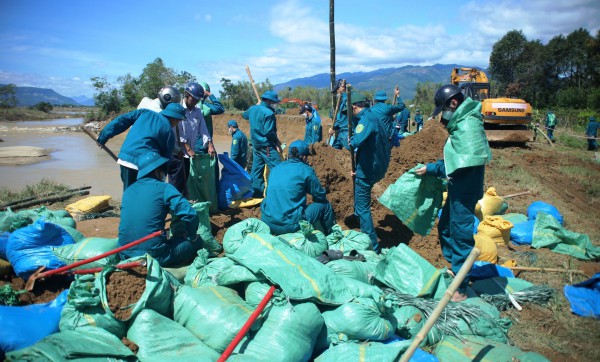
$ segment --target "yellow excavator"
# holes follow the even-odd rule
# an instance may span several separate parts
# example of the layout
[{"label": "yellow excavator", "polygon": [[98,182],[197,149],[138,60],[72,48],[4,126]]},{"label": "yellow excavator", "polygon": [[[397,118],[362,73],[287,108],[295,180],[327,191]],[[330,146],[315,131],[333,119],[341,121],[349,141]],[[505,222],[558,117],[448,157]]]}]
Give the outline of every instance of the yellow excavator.
[{"label": "yellow excavator", "polygon": [[506,98],[490,98],[490,84],[487,75],[482,71],[476,68],[454,68],[451,74],[451,83],[461,87],[464,95],[478,101],[482,102],[482,116],[486,135],[489,141],[500,142],[505,142],[524,143],[533,141],[533,132],[530,127],[532,120],[532,106],[522,99]]}]

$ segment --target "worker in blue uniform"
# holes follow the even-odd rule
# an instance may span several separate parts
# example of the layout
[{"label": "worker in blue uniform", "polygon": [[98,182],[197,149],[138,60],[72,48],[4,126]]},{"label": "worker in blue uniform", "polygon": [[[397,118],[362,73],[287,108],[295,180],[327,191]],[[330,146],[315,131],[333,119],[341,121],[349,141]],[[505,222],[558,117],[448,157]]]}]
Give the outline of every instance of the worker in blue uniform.
[{"label": "worker in blue uniform", "polygon": [[599,123],[597,122],[595,117],[591,116],[590,118],[589,116],[589,122],[586,128],[585,136],[586,136],[588,144],[588,148],[586,149],[593,151],[597,151],[598,149],[597,140],[596,142],[598,128],[600,127]]},{"label": "worker in blue uniform", "polygon": [[179,103],[169,103],[160,113],[147,109],[140,109],[121,115],[106,125],[97,138],[98,144],[105,145],[109,139],[130,129],[120,150],[117,162],[120,166],[123,191],[136,181],[140,157],[150,152],[156,152],[163,157],[170,158],[176,144],[176,136],[172,129],[187,116],[184,109]]},{"label": "worker in blue uniform", "polygon": [[311,104],[307,103],[300,108],[300,114],[305,116],[305,123],[306,121],[305,129],[304,142],[310,146],[311,145],[317,142],[322,142],[322,126],[320,117],[317,111]]},{"label": "worker in blue uniform", "polygon": [[232,137],[232,141],[230,151],[230,158],[243,168],[245,169],[247,164],[247,160],[248,142],[246,135],[238,128],[238,123],[234,120],[229,120],[227,124],[229,133]]},{"label": "worker in blue uniform", "polygon": [[[332,92],[341,94],[338,114],[335,117],[334,125],[329,131],[330,135],[334,134],[334,140],[332,146],[336,149],[340,149],[344,148],[348,150],[350,149],[348,143],[348,133],[349,135],[347,112],[347,106],[346,85],[339,79]],[[352,124],[353,130],[356,124]]]},{"label": "worker in blue uniform", "polygon": [[397,104],[401,109],[401,111],[397,113],[396,120],[396,128],[399,134],[402,134],[408,132],[408,125],[410,118],[410,111],[399,95],[397,99]]},{"label": "worker in blue uniform", "polygon": [[[438,225],[438,232],[443,255],[450,264],[452,273],[456,275],[463,265],[475,244],[473,234],[475,205],[483,196],[484,177],[485,165],[491,161],[491,151],[484,131],[481,113],[481,103],[470,98],[465,99],[460,87],[448,83],[437,90],[434,97],[435,107],[432,117],[442,112],[441,121],[449,132],[449,137],[444,147],[444,159],[427,165],[416,170],[416,174],[421,176],[427,174],[448,179],[448,193]],[[468,274],[452,297],[452,301],[461,301],[466,299],[466,289],[469,280]]]},{"label": "worker in blue uniform", "polygon": [[417,108],[416,113],[414,118],[415,126],[416,124],[416,128],[415,132],[419,132],[423,126],[423,121],[424,123],[423,117],[419,108],[418,110]]},{"label": "worker in blue uniform", "polygon": [[369,236],[374,250],[379,252],[378,240],[371,214],[371,192],[374,184],[383,178],[387,170],[390,161],[391,145],[388,138],[388,131],[376,113],[370,111],[368,99],[363,94],[351,93],[353,113],[359,120],[354,134],[349,143],[355,149],[356,163],[356,169],[353,175],[355,192],[354,197],[354,215],[359,219],[361,231]]},{"label": "worker in blue uniform", "polygon": [[[298,140],[291,143],[289,150],[289,158],[271,171],[268,181],[266,196],[261,205],[261,220],[269,226],[272,234],[277,235],[295,232],[300,230],[299,221],[304,220],[308,221],[318,229],[324,230],[325,234],[331,233],[331,229],[335,223],[335,218],[333,210],[326,197],[326,193],[319,180],[313,168],[306,163],[307,158],[310,154],[308,146],[305,142]],[[307,194],[311,194],[313,202],[307,206]]]},{"label": "worker in blue uniform", "polygon": [[373,112],[383,123],[386,128],[389,140],[392,141],[392,138],[397,134],[394,123],[394,115],[397,113],[402,111],[404,109],[400,105],[401,100],[399,96],[400,93],[399,90],[395,90],[396,100],[396,104],[394,105],[386,104],[385,102],[388,98],[385,91],[376,91],[374,98],[374,105],[370,108],[370,112]]},{"label": "worker in blue uniform", "polygon": [[167,165],[169,158],[162,156],[155,152],[149,152],[139,159],[139,169],[136,182],[123,193],[120,219],[118,245],[122,246],[146,236],[156,231],[164,230],[166,217],[168,213],[181,225],[177,228],[173,229],[174,220],[171,225],[172,237],[167,239],[165,235],[157,236],[133,247],[120,252],[121,259],[125,259],[148,254],[155,259],[164,267],[177,267],[190,264],[204,243],[197,235],[199,220],[197,213],[175,187],[168,183],[164,182],[167,174]]},{"label": "worker in blue uniform", "polygon": [[264,169],[266,165],[271,170],[281,162],[281,143],[277,135],[276,113],[274,107],[280,101],[275,91],[267,90],[261,97],[261,103],[252,106],[242,114],[243,118],[249,120],[250,126],[250,134],[253,152],[253,158],[251,174],[253,193],[253,197],[258,198],[264,198],[264,188],[265,190]]}]

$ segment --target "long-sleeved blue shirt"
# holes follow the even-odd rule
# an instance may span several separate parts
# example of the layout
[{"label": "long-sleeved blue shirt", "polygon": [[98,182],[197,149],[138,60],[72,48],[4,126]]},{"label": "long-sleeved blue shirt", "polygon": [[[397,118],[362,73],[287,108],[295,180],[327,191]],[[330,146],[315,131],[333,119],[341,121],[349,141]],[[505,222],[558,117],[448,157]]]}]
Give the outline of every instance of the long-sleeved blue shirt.
[{"label": "long-sleeved blue shirt", "polygon": [[366,108],[357,114],[360,119],[353,136],[351,140],[351,144],[356,150],[356,176],[364,179],[374,184],[383,178],[389,165],[391,145],[387,135],[387,130],[382,122],[378,119],[377,115]]},{"label": "long-sleeved blue shirt", "polygon": [[316,110],[314,110],[312,116],[306,119],[304,142],[309,145],[318,142],[322,141],[322,129],[321,120]]},{"label": "long-sleeved blue shirt", "polygon": [[376,102],[370,109],[383,123],[388,133],[388,138],[391,138],[394,132],[395,132],[394,117],[395,114],[402,111],[404,108],[404,104],[398,96],[396,105],[390,105],[383,102]]},{"label": "long-sleeved blue shirt", "polygon": [[261,219],[269,225],[277,225],[282,229],[286,229],[286,225],[291,229],[302,219],[303,213],[307,205],[307,194],[312,195],[313,202],[318,203],[327,203],[325,190],[321,185],[312,167],[296,158],[292,158],[281,163],[271,170],[268,181],[266,196],[261,205]]},{"label": "long-sleeved blue shirt", "polygon": [[249,120],[250,126],[250,135],[253,147],[276,147],[279,143],[277,135],[277,128],[275,111],[264,101],[257,105],[252,106],[242,114],[243,118]]},{"label": "long-sleeved blue shirt", "polygon": [[[224,108],[221,102],[212,94],[208,98],[209,102],[205,101],[202,105],[202,114],[205,121],[207,130],[210,137],[212,139],[214,130],[213,125],[212,115],[218,115],[224,113]],[[198,133],[198,138],[195,144],[195,152],[199,153],[204,151],[207,146],[203,143],[202,134]]]},{"label": "long-sleeved blue shirt", "polygon": [[247,159],[248,143],[246,135],[240,130],[238,128],[232,135],[232,141],[230,153],[230,158],[233,160],[243,168],[245,168],[247,164]]},{"label": "long-sleeved blue shirt", "polygon": [[147,109],[138,109],[119,116],[105,126],[98,137],[98,143],[104,145],[111,138],[131,128],[128,133],[118,155],[119,159],[137,167],[139,158],[149,152],[157,152],[163,157],[170,158],[175,146],[176,137],[171,127],[169,120],[161,114]]},{"label": "long-sleeved blue shirt", "polygon": [[596,121],[590,121],[587,126],[585,135],[589,137],[597,137],[597,131],[600,126],[600,124]]},{"label": "long-sleeved blue shirt", "polygon": [[[119,232],[119,238],[118,242],[121,246],[146,236],[156,231],[164,230],[166,216],[168,212],[186,225],[185,231],[189,237],[196,234],[199,222],[197,213],[190,205],[189,201],[182,196],[173,185],[150,177],[145,177],[138,180],[123,192]],[[126,250],[120,253],[125,258],[129,258],[142,255],[147,253],[156,258],[166,257],[169,253],[169,240],[164,236],[158,236]]]}]

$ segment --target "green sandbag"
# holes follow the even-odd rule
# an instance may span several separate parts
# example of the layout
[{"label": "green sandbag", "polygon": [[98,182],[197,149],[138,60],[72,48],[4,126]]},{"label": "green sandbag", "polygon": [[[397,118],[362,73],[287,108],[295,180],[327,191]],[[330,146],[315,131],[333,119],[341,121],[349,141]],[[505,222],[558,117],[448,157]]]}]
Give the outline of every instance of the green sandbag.
[{"label": "green sandbag", "polygon": [[357,343],[355,342],[341,343],[328,349],[316,358],[314,362],[329,362],[352,361],[364,361],[393,362],[398,361],[398,358],[401,357],[403,352],[407,350],[412,341],[406,340],[386,344],[378,342]]},{"label": "green sandbag", "polygon": [[271,306],[263,318],[262,326],[255,332],[250,333],[245,341],[238,346],[235,353],[265,361],[309,361],[312,355],[316,340],[323,325],[324,321],[318,308],[312,303],[303,303],[297,304],[287,303],[281,306]]},{"label": "green sandbag", "polygon": [[464,336],[464,343],[455,337],[447,337],[441,342],[437,344],[434,354],[441,362],[447,361],[458,362],[468,362],[476,360],[481,361],[508,362],[516,361],[525,362],[550,362],[543,356],[534,352],[525,352],[517,348],[511,347],[506,344],[496,342],[477,336]]},{"label": "green sandbag", "polygon": [[349,260],[341,259],[330,261],[325,265],[329,268],[334,272],[339,275],[357,280],[366,283],[370,283],[369,269],[367,262]]},{"label": "green sandbag", "polygon": [[210,221],[209,210],[211,203],[209,202],[198,202],[191,205],[196,211],[199,218],[199,223],[197,231],[197,235],[201,237],[204,243],[204,248],[210,251],[213,255],[217,255],[223,251],[223,247],[214,237],[212,233],[211,225]]},{"label": "green sandbag", "polygon": [[429,235],[434,224],[439,208],[441,208],[443,199],[444,183],[442,179],[430,175],[420,176],[416,175],[415,171],[425,165],[419,164],[403,174],[395,183],[389,186],[378,200],[382,204],[393,212],[410,230],[420,235]]},{"label": "green sandbag", "polygon": [[244,282],[252,282],[265,279],[264,277],[256,275],[245,267],[236,263],[227,257],[209,259],[205,259],[201,256],[197,256],[191,266],[189,267],[184,280],[185,284],[193,287],[197,287],[204,284],[209,284],[223,286],[230,286]]},{"label": "green sandbag", "polygon": [[600,258],[600,246],[593,245],[588,235],[582,234],[567,230],[550,214],[543,212],[538,212],[534,227],[532,243],[532,247],[537,249],[542,248],[548,248],[554,252],[569,255],[582,260],[591,260]]},{"label": "green sandbag", "polygon": [[397,325],[396,320],[388,309],[383,305],[370,298],[355,298],[355,299],[338,307],[333,310],[323,312],[322,315],[326,323],[328,336],[331,343],[335,343],[346,338],[349,340],[361,340],[382,341],[387,339],[394,335]]},{"label": "green sandbag", "polygon": [[187,180],[188,198],[190,200],[195,200],[199,202],[210,201],[210,212],[214,213],[218,212],[218,206],[216,184],[216,177],[215,168],[218,162],[217,157],[211,158],[210,154],[197,154],[190,159],[190,172]]},{"label": "green sandbag", "polygon": [[524,214],[516,213],[509,213],[507,214],[502,215],[503,219],[512,223],[513,225],[519,223],[528,221],[528,216]]},{"label": "green sandbag", "polygon": [[57,224],[61,227],[66,230],[69,235],[73,238],[76,243],[78,243],[84,239],[85,239],[85,237],[81,232],[74,228],[66,225]]},{"label": "green sandbag", "polygon": [[247,234],[251,233],[270,234],[270,229],[268,225],[262,221],[256,218],[249,218],[235,224],[228,228],[223,237],[223,247],[226,253],[229,254],[234,253]]},{"label": "green sandbag", "polygon": [[269,234],[260,234],[252,233],[247,235],[233,254],[227,254],[229,258],[246,267],[256,274],[261,273],[274,284],[279,286],[292,300],[300,301],[309,300],[326,304],[337,305],[347,302],[352,299],[343,279],[323,264],[296,249],[289,246],[276,237]]},{"label": "green sandbag", "polygon": [[441,272],[405,244],[401,244],[396,247],[390,248],[375,269],[375,278],[379,281],[401,293],[407,294],[418,297],[440,299],[443,295],[447,288]]},{"label": "green sandbag", "polygon": [[6,354],[6,361],[117,361],[139,361],[133,352],[122,343],[121,339],[106,331],[101,328],[93,327],[84,327],[76,330],[68,330],[57,333],[51,334],[35,344],[29,347],[15,351],[10,352]]},{"label": "green sandbag", "polygon": [[127,338],[137,344],[138,348],[137,357],[143,361],[154,361],[159,362],[172,360],[180,362],[207,361],[205,362],[216,361],[221,355],[207,346],[184,327],[176,322],[149,309],[145,309],[139,313],[127,331]]},{"label": "green sandbag", "polygon": [[[90,238],[86,238],[77,243],[58,247],[51,247],[52,251],[61,261],[67,265],[100,255],[111,250],[118,248],[118,238],[108,239],[109,238],[91,237]],[[74,270],[100,267],[117,264],[120,260],[118,254],[113,254],[94,262],[83,265],[74,269]]]},{"label": "green sandbag", "polygon": [[[174,301],[174,320],[187,329],[209,347],[220,353],[224,351],[248,319],[254,309],[248,304],[232,289],[226,287],[205,285],[195,288],[185,285],[177,289]],[[252,328],[258,328],[261,323],[255,323]]]},{"label": "green sandbag", "polygon": [[95,275],[77,275],[71,285],[68,293],[67,302],[63,308],[59,325],[60,331],[77,330],[89,326],[101,328],[114,335],[120,339],[125,336],[127,329],[127,325],[125,322],[118,320],[111,314],[107,313],[103,306],[100,297],[100,289],[96,287],[96,279]]},{"label": "green sandbag", "polygon": [[[147,272],[146,278],[145,289],[141,297],[132,307],[132,311],[130,316],[127,320],[131,320],[141,311],[145,309],[151,309],[165,316],[172,316],[173,289],[171,283],[173,277],[161,268],[158,262],[147,254],[143,256],[128,259],[123,262],[132,262],[145,259]],[[114,316],[108,308],[109,305],[106,290],[106,279],[110,273],[122,273],[127,271],[117,270],[113,267],[109,267],[102,271],[96,281],[96,286],[100,291],[100,296],[102,303],[105,307],[108,314]]]},{"label": "green sandbag", "polygon": [[325,235],[321,231],[315,230],[311,224],[306,220],[299,221],[301,231],[294,233],[283,234],[278,236],[282,241],[295,248],[312,257],[316,257],[326,250],[328,249],[328,243]]},{"label": "green sandbag", "polygon": [[66,226],[71,228],[76,229],[76,223],[72,216],[65,210],[53,210],[47,209],[44,205],[38,208],[20,211],[17,213],[22,213],[27,215],[31,215],[33,221],[40,217],[44,217],[45,221],[63,226]]},{"label": "green sandbag", "polygon": [[[492,305],[484,301],[480,298],[469,298],[461,303],[470,305],[473,309],[477,308],[479,317],[473,320],[468,321],[463,318],[445,319],[444,323],[451,328],[454,332],[464,336],[471,335],[481,336],[500,343],[507,343],[507,331],[511,324],[511,320],[506,318],[500,318],[500,312]],[[406,339],[413,339],[419,333],[426,321],[427,316],[420,309],[413,305],[406,305],[394,309],[393,313],[398,322],[398,335]],[[439,342],[444,336],[443,332],[434,325],[423,340],[420,346],[426,346],[433,345]]]},{"label": "green sandbag", "polygon": [[30,224],[34,221],[31,217],[23,214],[19,214],[14,212],[9,208],[5,211],[0,211],[0,232],[12,232],[16,230],[26,226]]},{"label": "green sandbag", "polygon": [[377,286],[368,284],[352,278],[341,276],[344,281],[349,292],[353,297],[358,297],[371,298],[375,300],[380,300],[383,295],[383,291]]},{"label": "green sandbag", "polygon": [[[270,289],[271,285],[265,282],[250,282],[246,287],[244,293],[244,298],[247,303],[253,307],[257,307],[264,298]],[[269,305],[276,305],[280,306],[288,304],[287,296],[279,289],[275,289],[273,295],[269,301]]]},{"label": "green sandbag", "polygon": [[367,250],[372,250],[372,244],[368,235],[359,231],[351,230],[342,230],[341,226],[337,224],[332,227],[332,232],[327,237],[327,241],[330,249],[336,250],[340,250],[346,254],[352,250],[362,251]]}]

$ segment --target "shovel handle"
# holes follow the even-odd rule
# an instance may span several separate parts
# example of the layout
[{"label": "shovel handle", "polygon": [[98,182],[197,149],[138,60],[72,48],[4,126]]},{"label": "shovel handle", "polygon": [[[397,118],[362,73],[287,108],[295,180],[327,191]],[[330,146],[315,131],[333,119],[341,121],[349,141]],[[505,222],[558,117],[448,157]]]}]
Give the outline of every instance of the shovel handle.
[{"label": "shovel handle", "polygon": [[[136,267],[142,266],[146,266],[147,264],[146,260],[142,260],[138,261],[130,262],[118,264],[114,266],[115,268],[120,270],[129,269]],[[76,270],[68,272],[68,274],[92,274],[97,273],[102,271],[105,267],[95,267],[97,268],[92,268],[86,269]]]},{"label": "shovel handle", "polygon": [[36,279],[44,278],[51,275],[59,274],[82,265],[84,265],[111,255],[115,254],[139,244],[140,244],[150,239],[161,235],[163,231],[156,231],[142,238],[112,250],[96,256],[71,264],[65,266],[57,269],[44,272],[37,275]]},{"label": "shovel handle", "polygon": [[104,151],[108,153],[111,158],[115,161],[117,161],[118,157],[108,148],[104,145],[101,144],[97,142],[97,136],[94,135],[90,130],[83,126],[80,126],[80,129],[95,141]]}]

